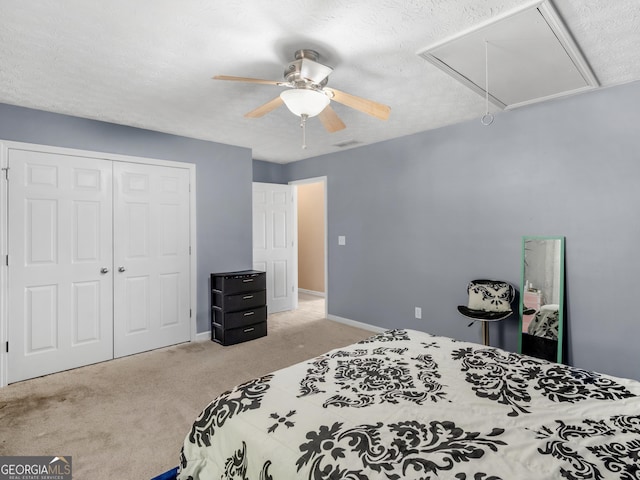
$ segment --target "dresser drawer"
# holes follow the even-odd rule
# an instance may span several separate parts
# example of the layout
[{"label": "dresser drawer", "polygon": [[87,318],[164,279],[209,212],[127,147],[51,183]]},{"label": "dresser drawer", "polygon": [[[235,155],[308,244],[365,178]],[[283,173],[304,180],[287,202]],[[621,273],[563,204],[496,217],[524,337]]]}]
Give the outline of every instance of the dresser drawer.
[{"label": "dresser drawer", "polygon": [[220,343],[226,346],[235,344],[259,338],[267,335],[267,322],[263,320],[263,322],[239,328],[226,329],[216,326],[213,327],[212,332],[212,340]]},{"label": "dresser drawer", "polygon": [[260,290],[262,291],[248,292],[232,295],[223,295],[222,293],[214,291],[212,296],[214,305],[221,308],[227,312],[230,312],[255,308],[261,306],[266,305],[266,290]]},{"label": "dresser drawer", "polygon": [[243,274],[232,274],[225,276],[216,276],[212,278],[212,289],[221,291],[226,295],[235,294],[259,290],[264,290],[266,287],[266,276],[264,272],[257,272],[259,273]]},{"label": "dresser drawer", "polygon": [[263,306],[243,311],[235,312],[227,312],[214,308],[212,312],[212,321],[216,324],[224,325],[225,328],[229,329],[241,327],[264,321],[266,321],[267,315],[267,307],[263,305]]}]

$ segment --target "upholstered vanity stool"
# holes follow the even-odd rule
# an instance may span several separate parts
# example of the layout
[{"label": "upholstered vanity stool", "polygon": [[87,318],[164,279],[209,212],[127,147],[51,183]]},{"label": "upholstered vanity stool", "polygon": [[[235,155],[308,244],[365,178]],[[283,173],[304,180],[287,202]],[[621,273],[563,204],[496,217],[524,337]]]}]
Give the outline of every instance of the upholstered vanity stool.
[{"label": "upholstered vanity stool", "polygon": [[474,320],[482,322],[482,331],[483,343],[488,346],[490,344],[488,322],[498,321],[506,318],[512,315],[513,311],[511,305],[515,297],[515,288],[508,283],[501,281],[481,279],[472,281],[467,285],[468,297],[468,306],[458,306],[458,311],[463,315]]}]

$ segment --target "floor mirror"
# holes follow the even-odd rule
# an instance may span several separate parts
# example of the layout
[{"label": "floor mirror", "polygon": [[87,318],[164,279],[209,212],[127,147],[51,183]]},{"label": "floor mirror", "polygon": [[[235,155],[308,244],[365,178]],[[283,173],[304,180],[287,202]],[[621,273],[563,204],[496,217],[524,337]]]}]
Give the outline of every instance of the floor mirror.
[{"label": "floor mirror", "polygon": [[560,363],[563,361],[564,304],[565,280],[565,238],[560,236],[525,236],[522,240],[522,268],[520,306],[519,352],[528,355]]}]

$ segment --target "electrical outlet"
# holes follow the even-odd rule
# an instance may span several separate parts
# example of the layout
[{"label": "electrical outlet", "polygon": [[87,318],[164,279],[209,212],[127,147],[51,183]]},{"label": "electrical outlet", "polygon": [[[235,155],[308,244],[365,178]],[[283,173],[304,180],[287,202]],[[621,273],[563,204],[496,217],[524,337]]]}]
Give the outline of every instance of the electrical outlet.
[{"label": "electrical outlet", "polygon": [[421,319],[422,317],[422,312],[421,307],[415,307],[415,318],[417,319]]}]

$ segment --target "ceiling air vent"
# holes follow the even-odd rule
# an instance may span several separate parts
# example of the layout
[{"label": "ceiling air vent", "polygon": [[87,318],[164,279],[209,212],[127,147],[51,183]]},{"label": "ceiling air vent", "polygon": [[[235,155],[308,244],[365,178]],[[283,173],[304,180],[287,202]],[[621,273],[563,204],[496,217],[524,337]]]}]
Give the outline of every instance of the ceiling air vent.
[{"label": "ceiling air vent", "polygon": [[519,10],[419,52],[419,56],[430,62],[484,97],[487,69],[489,74],[489,100],[501,108],[511,108],[597,87],[598,82],[573,39],[550,2],[546,0]]},{"label": "ceiling air vent", "polygon": [[362,142],[355,140],[350,140],[339,143],[333,145],[336,147],[343,148],[351,147],[359,144]]}]

